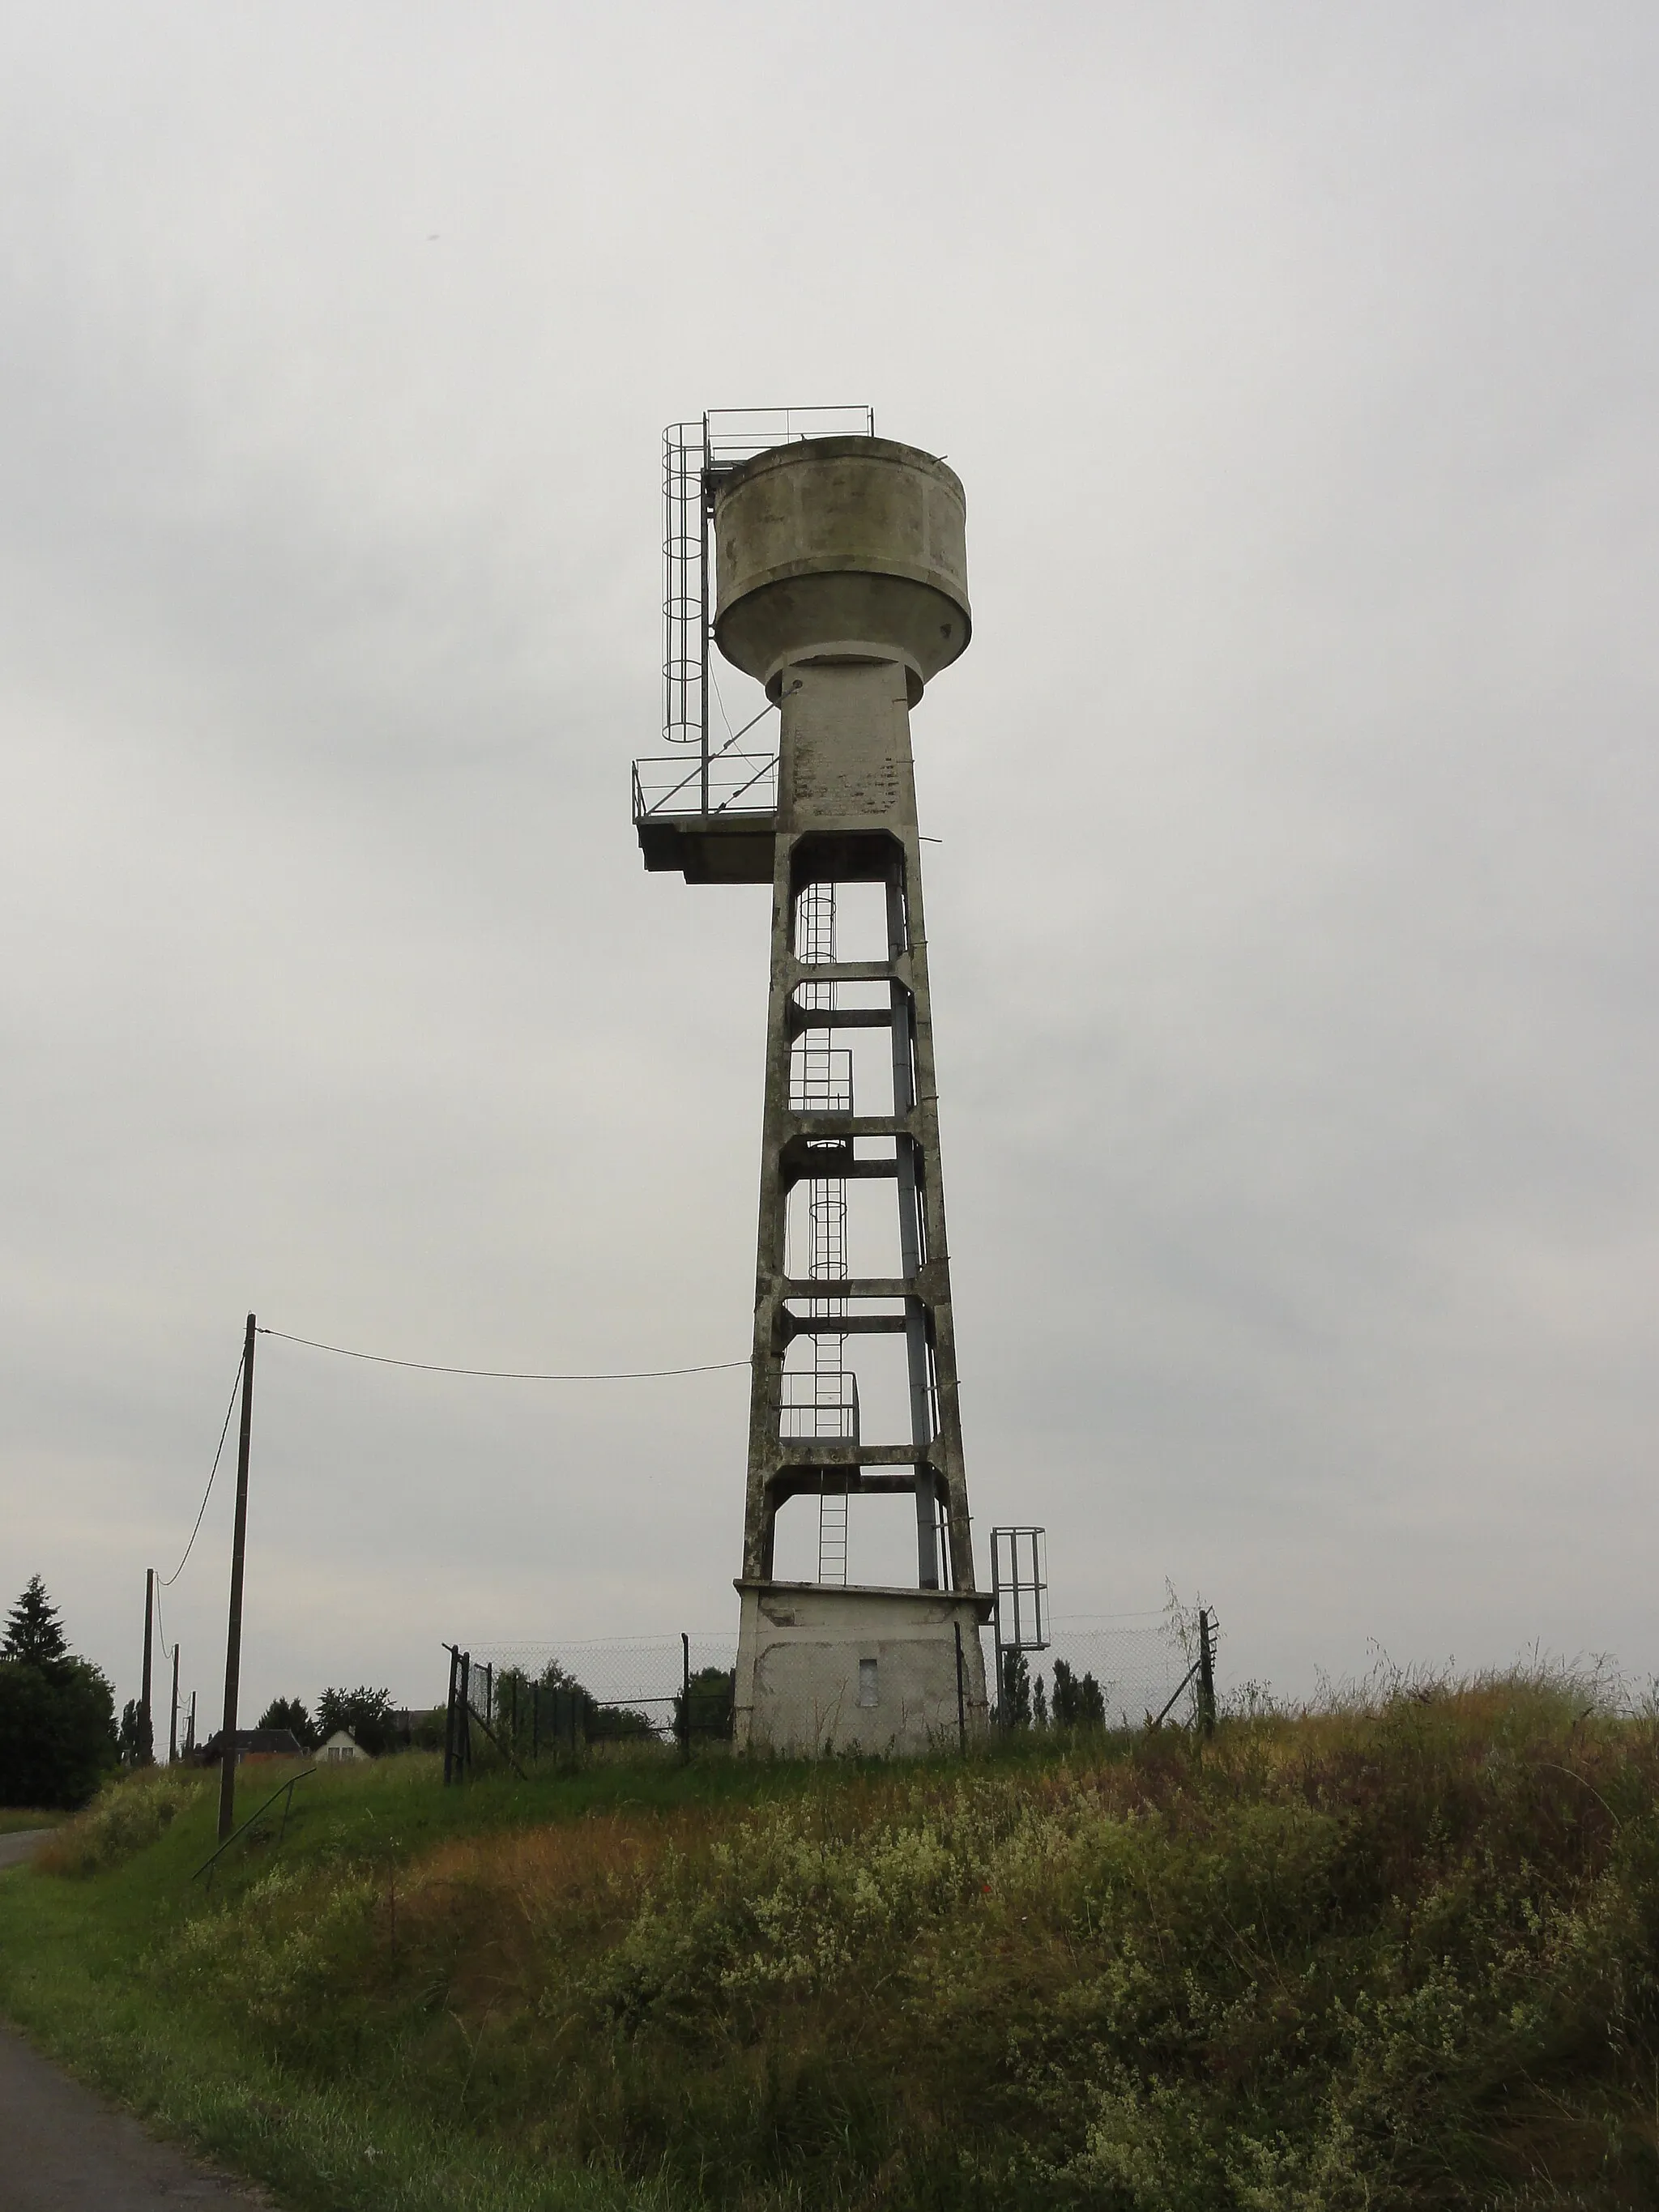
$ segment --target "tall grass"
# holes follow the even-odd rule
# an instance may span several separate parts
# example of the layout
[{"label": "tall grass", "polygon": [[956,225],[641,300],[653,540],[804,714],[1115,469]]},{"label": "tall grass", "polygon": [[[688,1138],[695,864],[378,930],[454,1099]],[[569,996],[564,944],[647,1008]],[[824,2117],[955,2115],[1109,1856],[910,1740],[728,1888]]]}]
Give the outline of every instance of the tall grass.
[{"label": "tall grass", "polygon": [[325,1778],[282,1853],[256,1849],[224,1887],[150,1936],[139,1974],[154,1999],[314,2086],[352,2084],[368,2109],[437,2115],[495,2155],[592,2164],[691,2203],[735,2207],[1103,2207],[1103,2212],[1384,2212],[1387,2207],[1631,2207],[1659,2203],[1659,1733],[1651,1719],[1615,1716],[1598,1684],[1537,1671],[1475,1682],[1382,1679],[1306,1714],[1235,1714],[1207,1745],[1184,1736],[1035,1738],[981,1760],[781,1771],[726,1763],[721,1780],[656,1769],[471,1801],[483,1827],[411,1837],[416,1797],[392,1767],[362,1781]]},{"label": "tall grass", "polygon": [[87,1808],[58,1829],[37,1856],[41,1869],[58,1875],[88,1875],[118,1866],[153,1844],[185,1808],[205,1800],[213,1781],[198,1769],[162,1766],[107,1782]]}]

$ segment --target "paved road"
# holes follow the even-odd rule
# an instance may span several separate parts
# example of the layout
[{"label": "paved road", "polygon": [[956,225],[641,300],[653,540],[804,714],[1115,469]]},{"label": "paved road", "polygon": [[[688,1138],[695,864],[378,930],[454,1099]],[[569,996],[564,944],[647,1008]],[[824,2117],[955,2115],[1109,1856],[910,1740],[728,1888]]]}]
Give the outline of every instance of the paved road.
[{"label": "paved road", "polygon": [[[161,2212],[184,2205],[241,2209],[269,2204],[270,2199],[214,2174],[177,2149],[153,2140],[134,2119],[112,2109],[34,2051],[15,2031],[0,2025],[0,2212]],[[0,1869],[24,1862],[49,1830],[0,1837]]]},{"label": "paved road", "polygon": [[52,1831],[48,1829],[22,1831],[0,1836],[0,1869],[22,1862],[32,1856],[35,1849]]}]

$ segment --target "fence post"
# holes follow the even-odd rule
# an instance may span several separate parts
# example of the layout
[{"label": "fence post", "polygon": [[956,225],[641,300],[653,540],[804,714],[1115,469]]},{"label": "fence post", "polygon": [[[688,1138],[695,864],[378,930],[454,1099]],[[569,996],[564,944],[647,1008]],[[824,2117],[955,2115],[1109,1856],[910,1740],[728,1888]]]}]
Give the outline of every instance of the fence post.
[{"label": "fence post", "polygon": [[532,1685],[532,1764],[538,1759],[539,1743],[539,1701],[540,1682],[537,1681]]},{"label": "fence post", "polygon": [[1211,1617],[1208,1608],[1200,1607],[1198,1615],[1200,1636],[1198,1693],[1198,1717],[1200,1732],[1206,1737],[1213,1735],[1216,1721],[1216,1711]]},{"label": "fence post", "polygon": [[447,1704],[444,1753],[444,1787],[449,1787],[453,1781],[456,1750],[456,1695],[459,1654],[458,1647],[449,1645],[449,1674]]},{"label": "fence post", "polygon": [[458,1771],[470,1779],[471,1762],[471,1654],[463,1652],[459,1657],[459,1693],[458,1760]]},{"label": "fence post", "polygon": [[965,1701],[963,1651],[961,1625],[958,1620],[954,1624],[956,1679],[960,1749],[964,1757],[967,1751],[967,1734]]},{"label": "fence post", "polygon": [[690,1705],[690,1675],[689,1650],[689,1634],[682,1631],[683,1666],[680,1729],[683,1762],[689,1762],[690,1753],[691,1720]]}]

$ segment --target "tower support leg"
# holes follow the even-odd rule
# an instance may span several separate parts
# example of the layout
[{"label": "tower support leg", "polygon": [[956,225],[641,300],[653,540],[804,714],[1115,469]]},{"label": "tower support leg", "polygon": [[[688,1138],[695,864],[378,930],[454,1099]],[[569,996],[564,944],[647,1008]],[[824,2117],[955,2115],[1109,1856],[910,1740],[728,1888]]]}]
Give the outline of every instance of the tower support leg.
[{"label": "tower support leg", "polygon": [[[783,1749],[924,1749],[943,1729],[982,1725],[987,1704],[981,1633],[991,1601],[976,1595],[959,1411],[906,667],[848,652],[782,670],[777,829],[775,845],[770,974],[737,1714],[738,1740]],[[832,1481],[848,1497],[901,1489],[915,1494],[917,1583],[900,1589],[775,1582],[777,1513],[793,1496],[823,1494]],[[845,1346],[887,1331],[904,1335],[910,1433],[887,1441],[794,1419],[787,1379],[794,1338],[835,1336]],[[810,1275],[797,1283],[787,1273],[791,1191],[868,1180],[894,1185],[900,1269],[897,1279],[864,1276],[849,1254],[831,1311]],[[892,1097],[866,1113],[848,1090],[804,1080],[840,1029],[889,1030]],[[800,917],[823,910],[825,890],[851,883],[882,886],[886,908],[885,957],[845,959]],[[958,1701],[957,1632],[964,1656]]]}]

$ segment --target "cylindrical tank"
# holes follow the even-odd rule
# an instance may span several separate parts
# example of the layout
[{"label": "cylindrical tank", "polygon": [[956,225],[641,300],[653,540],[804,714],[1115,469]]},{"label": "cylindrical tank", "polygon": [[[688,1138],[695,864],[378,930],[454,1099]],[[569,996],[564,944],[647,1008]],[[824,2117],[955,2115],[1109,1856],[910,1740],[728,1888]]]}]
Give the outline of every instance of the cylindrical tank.
[{"label": "cylindrical tank", "polygon": [[966,580],[964,493],[958,477],[940,459],[887,440],[848,436],[800,441],[766,450],[744,462],[718,486],[714,501],[717,598],[714,630],[722,653],[777,696],[779,672],[787,660],[829,656],[901,660],[908,668],[913,704],[926,681],[963,653],[972,629]]}]

